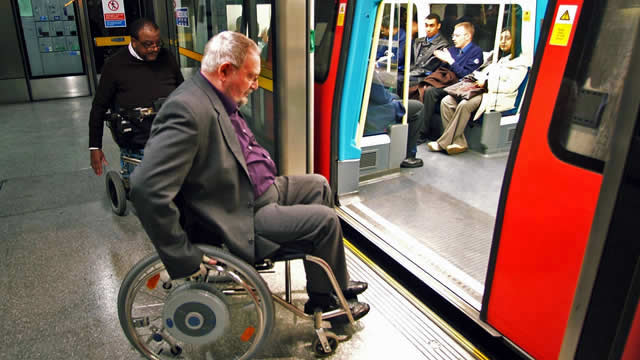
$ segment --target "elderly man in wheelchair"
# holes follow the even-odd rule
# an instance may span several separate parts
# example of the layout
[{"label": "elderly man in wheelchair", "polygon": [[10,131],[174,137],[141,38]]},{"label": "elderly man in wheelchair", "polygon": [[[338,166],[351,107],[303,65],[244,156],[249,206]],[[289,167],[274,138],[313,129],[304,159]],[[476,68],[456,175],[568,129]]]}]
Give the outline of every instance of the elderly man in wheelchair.
[{"label": "elderly man in wheelchair", "polygon": [[[353,322],[369,313],[369,304],[357,301],[357,295],[367,290],[367,283],[349,280],[340,222],[333,207],[333,194],[325,178],[319,175],[277,176],[275,164],[266,149],[259,145],[238,109],[256,87],[260,70],[260,53],[256,43],[239,32],[222,32],[213,37],[206,45],[200,73],[193,76],[176,89],[165,102],[154,120],[142,161],[132,174],[130,198],[141,222],[158,253],[138,263],[124,279],[118,300],[120,322],[131,343],[146,356],[153,359],[182,354],[189,358],[207,359],[248,358],[257,353],[272,329],[274,320],[273,299],[298,315],[314,319],[317,338],[313,345],[315,351],[321,354],[331,353],[342,339],[326,329],[329,322]],[[271,294],[263,279],[256,273],[255,265],[265,263],[273,261],[303,259],[309,299],[301,310],[294,306],[289,295],[284,299]]]}]

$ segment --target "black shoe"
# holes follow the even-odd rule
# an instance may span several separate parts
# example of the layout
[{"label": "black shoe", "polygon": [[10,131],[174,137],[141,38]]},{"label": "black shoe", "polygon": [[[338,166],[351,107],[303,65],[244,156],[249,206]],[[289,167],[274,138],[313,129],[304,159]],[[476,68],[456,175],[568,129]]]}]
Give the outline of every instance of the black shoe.
[{"label": "black shoe", "polygon": [[346,299],[352,299],[356,298],[356,296],[364,292],[368,287],[368,283],[361,281],[349,280],[347,288],[342,290],[343,294]]},{"label": "black shoe", "polygon": [[401,162],[400,167],[405,168],[413,168],[422,167],[423,163],[422,159],[417,158],[413,157],[408,157]]},{"label": "black shoe", "polygon": [[[329,296],[325,295],[323,296],[316,296],[310,297],[304,307],[304,313],[311,315],[315,313],[315,309],[319,308],[322,312],[326,312],[340,308],[337,300],[334,295]],[[370,311],[370,307],[367,303],[354,301],[348,303],[353,317],[356,321],[365,316]],[[346,314],[344,314],[328,319],[332,322],[339,323],[348,323],[348,318]]]}]

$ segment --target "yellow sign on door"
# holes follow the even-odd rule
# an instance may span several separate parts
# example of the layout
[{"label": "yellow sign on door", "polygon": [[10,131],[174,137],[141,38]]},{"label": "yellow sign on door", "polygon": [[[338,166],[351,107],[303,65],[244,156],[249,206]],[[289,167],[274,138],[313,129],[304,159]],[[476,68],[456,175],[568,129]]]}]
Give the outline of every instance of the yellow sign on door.
[{"label": "yellow sign on door", "polygon": [[557,16],[554,23],[549,43],[550,45],[561,46],[566,46],[568,45],[578,7],[578,5],[560,5],[558,9]]}]

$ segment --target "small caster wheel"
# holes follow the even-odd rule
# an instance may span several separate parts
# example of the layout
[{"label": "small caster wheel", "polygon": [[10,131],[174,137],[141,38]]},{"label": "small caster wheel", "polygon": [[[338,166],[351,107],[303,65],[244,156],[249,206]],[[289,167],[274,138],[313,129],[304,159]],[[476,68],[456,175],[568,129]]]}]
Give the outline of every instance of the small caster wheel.
[{"label": "small caster wheel", "polygon": [[327,334],[326,336],[330,347],[331,348],[329,352],[325,351],[325,350],[321,343],[319,338],[315,338],[312,345],[315,353],[319,356],[328,356],[334,354],[338,346],[339,342],[337,336],[332,334]]},{"label": "small caster wheel", "polygon": [[122,178],[120,176],[117,172],[113,171],[109,171],[106,175],[105,183],[107,192],[111,201],[112,211],[117,215],[122,216],[126,213],[127,199],[127,195]]},{"label": "small caster wheel", "polygon": [[180,346],[176,345],[173,347],[171,347],[170,351],[172,355],[177,356],[179,356],[182,352],[182,348]]}]

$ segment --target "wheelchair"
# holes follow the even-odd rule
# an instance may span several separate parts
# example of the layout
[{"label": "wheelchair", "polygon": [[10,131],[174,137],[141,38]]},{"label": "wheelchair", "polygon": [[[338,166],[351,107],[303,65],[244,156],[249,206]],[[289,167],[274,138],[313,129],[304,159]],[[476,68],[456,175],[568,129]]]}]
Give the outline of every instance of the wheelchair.
[{"label": "wheelchair", "polygon": [[112,206],[112,210],[116,215],[123,216],[127,208],[127,201],[129,197],[129,183],[128,179],[130,174],[140,162],[143,157],[134,150],[130,152],[126,155],[122,153],[122,149],[143,149],[149,135],[151,123],[165,98],[155,101],[153,107],[139,107],[132,109],[121,109],[117,111],[107,110],[105,121],[109,129],[114,140],[121,150],[120,163],[121,161],[121,171],[110,170],[106,172],[105,181],[106,191]]},{"label": "wheelchair", "polygon": [[[197,245],[205,254],[217,262],[214,266],[206,265],[208,275],[192,280],[171,280],[157,254],[150,255],[137,263],[126,276],[119,290],[117,307],[120,324],[131,344],[148,359],[249,359],[258,354],[267,341],[275,323],[274,301],[301,318],[313,320],[316,336],[311,347],[317,355],[326,356],[334,353],[339,343],[346,340],[348,336],[339,336],[327,329],[332,326],[325,320],[346,314],[351,326],[356,325],[350,308],[331,269],[325,261],[316,257],[300,253],[287,254],[273,260],[266,260],[261,264],[252,266],[222,248],[206,245]],[[324,313],[317,309],[314,315],[309,315],[292,303],[291,295],[290,260],[303,259],[314,262],[322,267],[330,280],[338,297],[340,307]],[[271,269],[274,261],[285,261],[285,298],[272,293],[259,273]]]}]

